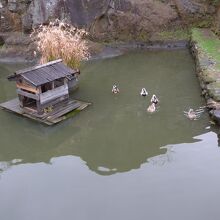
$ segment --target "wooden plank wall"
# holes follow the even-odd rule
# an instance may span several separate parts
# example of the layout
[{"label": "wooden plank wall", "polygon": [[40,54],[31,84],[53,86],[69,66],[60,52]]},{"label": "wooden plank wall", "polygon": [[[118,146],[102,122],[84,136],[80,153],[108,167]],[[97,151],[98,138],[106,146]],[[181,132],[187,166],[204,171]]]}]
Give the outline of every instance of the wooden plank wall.
[{"label": "wooden plank wall", "polygon": [[42,93],[39,95],[40,99],[40,104],[44,104],[51,101],[55,99],[63,96],[68,95],[68,86],[66,83],[65,85],[58,87],[52,90],[50,90],[44,93]]},{"label": "wooden plank wall", "polygon": [[39,93],[39,90],[36,88],[31,86],[24,82],[22,83],[17,82],[16,85],[18,89],[21,89],[35,93]]},{"label": "wooden plank wall", "polygon": [[27,92],[24,91],[20,89],[17,89],[17,94],[20,95],[31,98],[35,100],[39,100],[40,98],[38,94],[34,94]]}]

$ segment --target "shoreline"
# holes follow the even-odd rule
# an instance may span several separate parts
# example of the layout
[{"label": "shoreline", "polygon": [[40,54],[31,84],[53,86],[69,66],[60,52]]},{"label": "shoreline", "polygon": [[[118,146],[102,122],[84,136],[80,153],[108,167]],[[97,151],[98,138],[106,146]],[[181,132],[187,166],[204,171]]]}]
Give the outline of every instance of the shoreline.
[{"label": "shoreline", "polygon": [[216,124],[220,125],[220,57],[219,53],[220,49],[220,41],[216,35],[212,31],[208,29],[199,29],[197,28],[192,30],[192,34],[191,45],[190,49],[195,61],[196,67],[196,72],[200,85],[202,91],[201,92],[204,97],[206,101],[206,107],[208,108],[209,114],[211,118]]},{"label": "shoreline", "polygon": [[[156,40],[158,41],[142,42],[131,42],[125,43],[123,42],[119,43],[101,44],[98,43],[99,50],[93,53],[92,54],[89,60],[93,60],[110,58],[119,56],[129,51],[136,50],[175,50],[189,48],[189,41],[187,40],[174,40],[162,41]],[[0,63],[37,63],[37,58],[35,59],[29,59],[26,57],[22,55],[12,55],[10,52],[7,56],[7,54],[1,55],[0,53]]]},{"label": "shoreline", "polygon": [[187,40],[182,40],[172,41],[168,40],[170,41],[158,41],[144,42],[140,42],[118,43],[114,43],[106,45],[103,46],[102,50],[95,54],[90,58],[90,60],[99,59],[110,58],[122,55],[127,52],[129,51],[136,50],[144,50],[148,51],[159,50],[174,50],[185,49],[189,48],[189,41]]},{"label": "shoreline", "polygon": [[17,63],[34,63],[38,61],[36,60],[28,60],[24,57],[17,57],[7,56],[5,57],[0,57],[0,64],[3,64],[14,63],[12,64]]}]

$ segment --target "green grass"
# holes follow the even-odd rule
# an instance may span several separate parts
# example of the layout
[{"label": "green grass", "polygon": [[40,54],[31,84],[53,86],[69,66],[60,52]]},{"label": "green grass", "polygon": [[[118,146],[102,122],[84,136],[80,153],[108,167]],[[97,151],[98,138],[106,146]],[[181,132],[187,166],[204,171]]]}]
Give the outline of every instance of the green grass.
[{"label": "green grass", "polygon": [[180,29],[176,30],[166,31],[163,31],[159,32],[155,37],[157,38],[155,39],[161,40],[165,40],[163,41],[168,40],[189,40],[190,36],[188,30]]},{"label": "green grass", "polygon": [[201,51],[205,53],[215,62],[217,67],[220,68],[220,41],[218,37],[213,33],[211,31],[204,29],[206,30],[195,28],[193,29],[192,30],[192,41],[196,42]]}]

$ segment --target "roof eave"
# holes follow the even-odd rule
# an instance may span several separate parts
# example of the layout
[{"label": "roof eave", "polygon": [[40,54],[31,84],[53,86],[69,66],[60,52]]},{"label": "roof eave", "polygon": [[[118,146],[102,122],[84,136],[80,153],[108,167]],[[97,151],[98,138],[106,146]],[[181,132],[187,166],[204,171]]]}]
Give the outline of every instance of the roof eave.
[{"label": "roof eave", "polygon": [[18,75],[14,73],[14,74],[8,76],[7,79],[10,81],[16,81],[16,80],[18,77]]}]

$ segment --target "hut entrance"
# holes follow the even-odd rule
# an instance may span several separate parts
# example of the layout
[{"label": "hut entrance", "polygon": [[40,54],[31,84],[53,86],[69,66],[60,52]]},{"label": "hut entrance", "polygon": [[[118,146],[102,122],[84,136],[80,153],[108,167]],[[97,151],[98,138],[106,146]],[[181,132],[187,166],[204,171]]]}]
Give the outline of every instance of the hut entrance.
[{"label": "hut entrance", "polygon": [[28,97],[23,97],[23,107],[34,110],[37,110],[37,105],[36,100],[33,99]]}]

